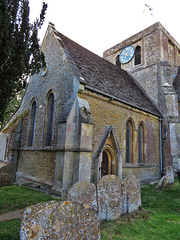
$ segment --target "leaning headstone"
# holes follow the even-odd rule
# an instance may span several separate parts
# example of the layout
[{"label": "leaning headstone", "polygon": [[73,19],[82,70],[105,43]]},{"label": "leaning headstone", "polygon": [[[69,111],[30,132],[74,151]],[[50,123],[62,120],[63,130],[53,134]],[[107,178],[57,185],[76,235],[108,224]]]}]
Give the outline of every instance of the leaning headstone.
[{"label": "leaning headstone", "polygon": [[168,184],[173,184],[174,182],[174,171],[172,166],[170,165],[166,167],[166,176],[170,177],[169,178],[169,180]]},{"label": "leaning headstone", "polygon": [[122,199],[121,192],[121,179],[118,177],[114,175],[107,175],[103,177],[102,177],[98,183],[97,186],[98,201],[99,215],[100,220],[114,220],[120,217],[121,213],[122,205],[121,197]]},{"label": "leaning headstone", "polygon": [[38,239],[62,239],[71,240],[96,239],[100,239],[99,217],[97,211],[82,203],[64,201],[66,202],[51,202],[37,205],[27,208],[24,213],[22,223],[21,228],[20,240],[31,239],[33,240]]},{"label": "leaning headstone", "polygon": [[84,203],[88,205],[96,210],[97,210],[97,202],[96,187],[93,183],[85,182],[77,182],[68,190],[67,199],[69,201],[74,202],[78,202],[82,201]]},{"label": "leaning headstone", "polygon": [[139,209],[139,208],[141,205],[141,195],[140,184],[140,180],[135,177],[136,176],[130,175],[125,178],[123,182],[123,213],[129,213]]},{"label": "leaning headstone", "polygon": [[12,185],[14,180],[15,174],[15,172],[13,167],[9,165],[6,165],[1,168],[0,169],[0,187],[7,186],[8,186]]},{"label": "leaning headstone", "polygon": [[157,190],[158,188],[158,190],[166,188],[170,185],[174,183],[174,173],[173,169],[171,165],[170,165],[166,167],[166,174],[161,178],[156,187]]}]

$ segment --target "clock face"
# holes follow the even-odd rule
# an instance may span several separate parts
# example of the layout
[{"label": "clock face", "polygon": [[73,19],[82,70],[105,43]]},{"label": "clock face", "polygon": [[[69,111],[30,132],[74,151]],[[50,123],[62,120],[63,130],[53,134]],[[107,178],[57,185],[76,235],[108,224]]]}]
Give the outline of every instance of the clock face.
[{"label": "clock face", "polygon": [[128,46],[124,48],[121,52],[119,56],[119,61],[122,63],[127,63],[133,58],[135,51],[134,47],[132,46]]}]

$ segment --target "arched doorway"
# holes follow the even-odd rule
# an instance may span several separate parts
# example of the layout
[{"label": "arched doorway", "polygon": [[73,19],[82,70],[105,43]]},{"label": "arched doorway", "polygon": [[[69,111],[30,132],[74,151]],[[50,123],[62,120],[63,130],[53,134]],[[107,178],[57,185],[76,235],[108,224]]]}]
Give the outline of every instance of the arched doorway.
[{"label": "arched doorway", "polygon": [[102,177],[108,174],[114,174],[114,161],[112,151],[108,150],[109,149],[104,149],[102,155],[101,170],[101,177]]}]

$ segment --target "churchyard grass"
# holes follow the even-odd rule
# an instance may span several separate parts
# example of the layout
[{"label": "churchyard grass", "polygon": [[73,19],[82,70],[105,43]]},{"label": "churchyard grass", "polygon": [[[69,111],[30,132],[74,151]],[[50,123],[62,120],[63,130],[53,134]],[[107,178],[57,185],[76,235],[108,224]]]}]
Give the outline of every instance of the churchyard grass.
[{"label": "churchyard grass", "polygon": [[20,236],[21,219],[15,219],[11,220],[2,222],[0,222],[0,239],[3,240],[19,240]]},{"label": "churchyard grass", "polygon": [[[24,208],[33,204],[54,200],[58,200],[56,199],[55,199],[50,196],[36,190],[31,189],[23,186],[13,185],[14,186],[4,187],[0,188],[0,214],[7,212],[16,210]],[[1,222],[0,223],[0,240],[19,240],[20,234],[21,219],[15,219],[7,221]]]},{"label": "churchyard grass", "polygon": [[36,190],[31,189],[23,186],[14,185],[12,186],[4,187],[0,188],[0,213],[2,213],[12,211],[19,209],[24,208],[33,204],[54,200],[52,197]]},{"label": "churchyard grass", "polygon": [[135,212],[129,215],[121,217],[121,219],[116,221],[105,222],[101,224],[101,240],[122,240],[120,239],[127,240],[162,240],[169,240],[171,239],[176,240],[180,240],[180,186],[176,179],[174,186],[170,186],[168,189],[159,191],[155,190],[155,186],[146,185],[141,187],[142,203],[142,208],[139,212]]},{"label": "churchyard grass", "polygon": [[[148,240],[167,240],[171,239],[176,240],[180,240],[180,184],[176,181],[174,185],[170,186],[168,189],[161,191],[155,190],[155,186],[144,185],[141,189],[142,197],[142,209],[127,215],[122,216],[119,220],[106,222],[101,223],[101,240]],[[40,202],[48,201],[53,199],[52,197],[37,191],[25,187],[15,186],[0,188],[0,213],[6,212],[23,208],[30,205]],[[0,240],[6,240],[10,239],[14,240],[19,239],[19,233],[21,221],[20,218],[8,221],[0,222]]]}]

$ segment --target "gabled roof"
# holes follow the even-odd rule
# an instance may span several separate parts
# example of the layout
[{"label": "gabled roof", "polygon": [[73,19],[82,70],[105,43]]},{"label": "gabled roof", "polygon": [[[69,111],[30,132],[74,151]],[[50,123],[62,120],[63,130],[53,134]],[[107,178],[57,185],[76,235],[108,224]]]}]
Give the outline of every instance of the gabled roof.
[{"label": "gabled roof", "polygon": [[120,152],[120,151],[118,143],[116,137],[114,133],[113,126],[107,126],[105,131],[102,137],[97,150],[95,151],[94,155],[94,159],[98,159],[103,150],[105,144],[109,135],[112,134],[112,138],[113,138],[115,144],[114,145],[116,146],[114,146],[118,152],[119,154]]},{"label": "gabled roof", "polygon": [[77,70],[79,70],[79,74],[85,81],[85,86],[87,86],[105,93],[124,103],[150,113],[157,116],[162,116],[158,108],[145,92],[142,87],[138,84],[136,80],[132,77],[125,71],[111,63],[88,50],[70,39],[59,32],[51,25],[53,31],[62,48],[64,48],[65,52],[71,63],[77,65],[72,67]]}]

